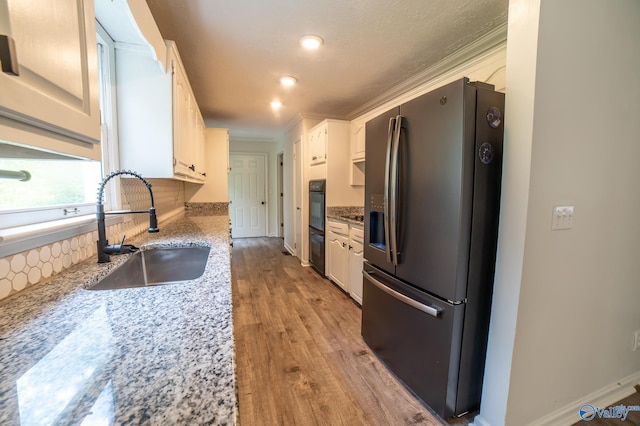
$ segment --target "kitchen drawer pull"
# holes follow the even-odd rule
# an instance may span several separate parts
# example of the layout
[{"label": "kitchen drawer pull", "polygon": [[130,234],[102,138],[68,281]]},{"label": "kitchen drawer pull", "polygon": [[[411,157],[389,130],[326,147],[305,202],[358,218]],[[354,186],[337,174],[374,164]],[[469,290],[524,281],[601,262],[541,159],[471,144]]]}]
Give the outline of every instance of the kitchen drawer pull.
[{"label": "kitchen drawer pull", "polygon": [[416,301],[388,287],[365,271],[363,271],[363,276],[373,284],[381,290],[393,297],[406,304],[432,316],[437,318],[441,314],[442,310],[427,305]]}]

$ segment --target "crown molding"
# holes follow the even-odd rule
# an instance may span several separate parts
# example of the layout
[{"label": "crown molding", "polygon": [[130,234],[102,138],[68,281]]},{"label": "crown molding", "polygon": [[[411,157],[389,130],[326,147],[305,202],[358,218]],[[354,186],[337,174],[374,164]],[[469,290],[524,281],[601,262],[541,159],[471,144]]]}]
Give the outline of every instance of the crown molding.
[{"label": "crown molding", "polygon": [[236,142],[243,143],[275,143],[275,140],[270,138],[248,137],[230,137],[229,140],[230,143]]},{"label": "crown molding", "polygon": [[437,77],[450,71],[475,58],[504,45],[507,39],[507,23],[506,21],[488,33],[469,44],[459,49],[450,55],[428,68],[379,95],[357,108],[347,115],[347,120],[352,120],[378,107],[427,83]]}]

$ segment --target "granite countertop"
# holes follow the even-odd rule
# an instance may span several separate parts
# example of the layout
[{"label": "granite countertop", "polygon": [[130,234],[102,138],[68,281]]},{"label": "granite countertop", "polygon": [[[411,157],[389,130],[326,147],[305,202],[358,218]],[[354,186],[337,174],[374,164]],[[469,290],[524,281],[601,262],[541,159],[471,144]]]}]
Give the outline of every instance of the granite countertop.
[{"label": "granite countertop", "polygon": [[328,207],[327,210],[326,215],[328,219],[341,221],[353,225],[363,227],[364,225],[364,208],[355,206],[347,206],[345,207]]},{"label": "granite countertop", "polygon": [[160,234],[146,234],[129,242],[146,248],[193,245],[212,245],[203,277],[191,281],[152,287],[97,291],[84,290],[125,260],[126,256],[113,256],[111,264],[98,264],[90,260],[75,266],[48,283],[35,286],[0,302],[0,425],[83,424],[234,424],[236,417],[235,369],[231,308],[231,290],[228,216],[212,216],[195,212],[161,227]]}]

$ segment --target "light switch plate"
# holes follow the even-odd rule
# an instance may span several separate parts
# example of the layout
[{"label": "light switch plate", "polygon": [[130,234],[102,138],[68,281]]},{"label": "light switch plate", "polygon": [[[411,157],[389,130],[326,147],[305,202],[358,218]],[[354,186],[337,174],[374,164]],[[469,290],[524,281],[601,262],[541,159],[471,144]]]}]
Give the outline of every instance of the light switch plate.
[{"label": "light switch plate", "polygon": [[573,221],[574,210],[574,206],[554,206],[553,211],[552,226],[551,230],[561,230],[572,229]]}]

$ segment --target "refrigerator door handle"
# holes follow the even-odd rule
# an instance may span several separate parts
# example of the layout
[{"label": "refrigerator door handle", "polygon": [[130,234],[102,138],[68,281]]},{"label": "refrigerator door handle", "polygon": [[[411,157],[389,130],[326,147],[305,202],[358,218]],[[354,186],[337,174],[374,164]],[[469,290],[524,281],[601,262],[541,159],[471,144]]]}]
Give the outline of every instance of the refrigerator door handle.
[{"label": "refrigerator door handle", "polygon": [[398,246],[397,241],[398,219],[399,208],[398,203],[399,171],[399,155],[400,139],[403,116],[397,115],[395,122],[395,129],[392,143],[391,166],[390,201],[390,237],[391,259],[394,266],[398,266]]},{"label": "refrigerator door handle", "polygon": [[406,304],[425,313],[437,318],[441,315],[442,310],[419,302],[408,297],[388,287],[381,282],[374,278],[372,275],[365,271],[363,271],[364,278],[389,295]]},{"label": "refrigerator door handle", "polygon": [[389,205],[389,198],[391,167],[391,159],[393,135],[395,126],[396,119],[392,117],[389,122],[386,151],[385,174],[384,201],[384,222],[385,244],[385,250],[387,262],[392,262],[390,240]]}]

